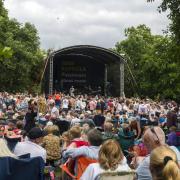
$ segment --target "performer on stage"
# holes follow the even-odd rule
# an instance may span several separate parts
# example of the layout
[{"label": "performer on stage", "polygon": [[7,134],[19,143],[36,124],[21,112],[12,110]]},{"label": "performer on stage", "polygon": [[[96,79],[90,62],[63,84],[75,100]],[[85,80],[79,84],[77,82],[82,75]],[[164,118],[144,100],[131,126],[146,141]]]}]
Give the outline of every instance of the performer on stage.
[{"label": "performer on stage", "polygon": [[73,86],[72,85],[69,91],[70,96],[74,96],[74,92],[75,90]]}]

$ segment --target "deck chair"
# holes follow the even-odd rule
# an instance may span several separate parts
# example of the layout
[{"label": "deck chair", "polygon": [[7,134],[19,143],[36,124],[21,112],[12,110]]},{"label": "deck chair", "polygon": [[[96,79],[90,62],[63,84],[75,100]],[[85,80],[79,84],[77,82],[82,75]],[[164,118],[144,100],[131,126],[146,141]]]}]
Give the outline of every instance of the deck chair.
[{"label": "deck chair", "polygon": [[135,177],[135,171],[124,171],[120,172],[105,172],[98,175],[95,179],[96,180],[133,180]]},{"label": "deck chair", "polygon": [[80,156],[82,157],[78,157],[76,160],[76,172],[74,175],[72,172],[72,168],[71,170],[69,164],[71,164],[71,162],[69,162],[69,161],[59,167],[62,169],[63,173],[62,174],[63,177],[61,178],[65,180],[64,176],[64,172],[65,173],[69,175],[71,179],[75,180],[79,180],[85,170],[88,166],[88,165],[92,163],[96,163],[97,161],[98,160],[88,158],[86,157]]},{"label": "deck chair", "polygon": [[1,157],[0,160],[0,180],[44,180],[44,173],[43,175],[44,167],[44,162],[42,158],[41,157],[37,157],[26,159],[17,159],[10,157]]}]

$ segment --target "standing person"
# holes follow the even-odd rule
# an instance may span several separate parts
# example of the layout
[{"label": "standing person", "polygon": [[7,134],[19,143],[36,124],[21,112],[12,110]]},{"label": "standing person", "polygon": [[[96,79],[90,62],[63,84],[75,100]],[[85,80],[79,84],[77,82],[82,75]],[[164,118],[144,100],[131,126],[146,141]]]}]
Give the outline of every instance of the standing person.
[{"label": "standing person", "polygon": [[66,96],[62,101],[62,110],[66,112],[67,115],[69,105],[69,101]]},{"label": "standing person", "polygon": [[153,150],[150,156],[150,169],[152,177],[155,180],[179,180],[180,178],[180,170],[178,164],[176,153],[173,150],[166,146],[160,146]]},{"label": "standing person", "polygon": [[38,112],[44,114],[45,114],[47,110],[46,103],[46,99],[44,97],[40,97],[38,100],[38,108],[39,106]]},{"label": "standing person", "polygon": [[55,105],[59,110],[61,103],[61,97],[59,93],[56,93],[55,96]]},{"label": "standing person", "polygon": [[74,92],[75,90],[73,86],[72,85],[69,91],[70,96],[73,97],[74,97]]},{"label": "standing person", "polygon": [[24,130],[28,133],[34,126],[35,128],[35,118],[37,115],[37,113],[33,113],[35,112],[33,110],[31,106],[30,108],[29,106],[28,111],[25,116],[24,119],[25,123]]}]

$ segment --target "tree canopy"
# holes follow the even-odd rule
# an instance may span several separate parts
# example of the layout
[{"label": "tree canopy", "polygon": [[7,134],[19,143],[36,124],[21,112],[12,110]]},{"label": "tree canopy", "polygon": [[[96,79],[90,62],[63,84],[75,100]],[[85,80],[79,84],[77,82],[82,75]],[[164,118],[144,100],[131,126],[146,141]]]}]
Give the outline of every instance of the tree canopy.
[{"label": "tree canopy", "polygon": [[126,94],[133,95],[131,88],[129,88],[129,80],[133,80],[135,85],[134,87],[136,92],[140,95],[152,97],[158,96],[166,98],[172,98],[176,99],[179,98],[180,90],[180,75],[179,77],[180,68],[179,55],[180,47],[175,44],[171,36],[152,35],[150,28],[149,28],[144,25],[140,25],[136,27],[132,27],[125,29],[125,33],[126,39],[116,44],[115,49],[120,55],[124,54],[131,71],[133,75],[133,78],[126,72],[127,77],[125,82]]},{"label": "tree canopy", "polygon": [[[125,30],[125,40],[118,42],[113,50],[124,56],[127,61],[125,72],[125,94],[131,96],[136,94],[136,93],[142,96],[169,98],[180,99],[180,48],[179,44],[180,36],[180,31],[179,0],[163,0],[158,10],[163,11],[170,10],[169,16],[168,16],[171,21],[170,28],[171,34],[159,35],[153,35],[150,29],[145,25],[140,25],[136,27],[130,27]],[[45,52],[40,49],[40,41],[37,30],[33,24],[29,23],[21,24],[15,19],[10,19],[8,16],[8,12],[4,7],[3,0],[0,0],[0,75],[0,91],[9,91],[13,92],[26,91],[37,91],[43,69],[43,59]],[[132,88],[129,88],[130,84]],[[152,1],[154,0],[147,0]]]},{"label": "tree canopy", "polygon": [[40,80],[41,74],[43,68],[39,68],[43,66],[43,51],[41,51],[39,37],[35,26],[27,22],[24,25],[20,23],[15,19],[10,19],[8,16],[8,11],[4,8],[2,0],[0,0],[0,68],[0,74],[1,72],[0,81],[0,91],[23,91],[25,90],[32,91],[36,90]]},{"label": "tree canopy", "polygon": [[[169,18],[171,22],[170,21],[169,29],[172,33],[174,37],[174,39],[179,45],[180,43],[180,0],[162,0],[162,2],[158,8],[159,12],[164,12],[168,10],[168,18]],[[149,2],[155,1],[153,0],[146,0]]]}]

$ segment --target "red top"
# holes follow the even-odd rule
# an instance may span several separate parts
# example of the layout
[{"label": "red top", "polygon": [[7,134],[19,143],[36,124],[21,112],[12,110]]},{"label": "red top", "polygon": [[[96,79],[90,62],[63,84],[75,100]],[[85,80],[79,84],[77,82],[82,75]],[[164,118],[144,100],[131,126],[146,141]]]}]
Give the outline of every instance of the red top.
[{"label": "red top", "polygon": [[60,100],[60,98],[61,98],[59,94],[56,94],[55,96],[55,100]]},{"label": "red top", "polygon": [[89,143],[85,141],[81,140],[74,140],[72,141],[71,142],[71,143],[75,143],[76,145],[76,147],[87,146],[89,146]]}]

